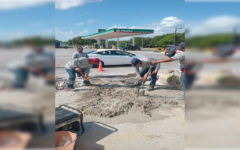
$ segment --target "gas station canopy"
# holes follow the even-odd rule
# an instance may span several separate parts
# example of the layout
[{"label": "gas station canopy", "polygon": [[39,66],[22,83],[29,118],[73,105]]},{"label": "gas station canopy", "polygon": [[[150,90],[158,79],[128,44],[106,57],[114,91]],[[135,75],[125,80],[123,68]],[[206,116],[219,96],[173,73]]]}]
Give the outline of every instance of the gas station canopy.
[{"label": "gas station canopy", "polygon": [[82,39],[95,39],[99,42],[97,43],[100,44],[100,39],[105,39],[106,41],[106,45],[108,48],[108,39],[118,38],[117,39],[117,48],[119,48],[119,38],[124,37],[132,36],[133,37],[133,41],[132,42],[134,47],[134,36],[138,35],[153,34],[154,32],[154,30],[148,29],[127,29],[113,28],[108,30],[102,29],[98,29],[98,33],[91,34],[86,36],[83,36]]},{"label": "gas station canopy", "polygon": [[120,29],[115,28],[107,30],[97,33],[93,34],[92,34],[82,37],[82,39],[108,39],[124,37],[136,35],[153,34],[154,32],[154,30],[144,29]]}]

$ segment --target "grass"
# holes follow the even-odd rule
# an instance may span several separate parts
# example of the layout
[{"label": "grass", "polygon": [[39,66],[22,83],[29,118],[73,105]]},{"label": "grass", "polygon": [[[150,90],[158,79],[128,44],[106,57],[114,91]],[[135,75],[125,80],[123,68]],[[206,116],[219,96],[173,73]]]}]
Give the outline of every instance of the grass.
[{"label": "grass", "polygon": [[153,52],[165,52],[165,49],[158,50],[160,49],[156,48],[155,48]]}]

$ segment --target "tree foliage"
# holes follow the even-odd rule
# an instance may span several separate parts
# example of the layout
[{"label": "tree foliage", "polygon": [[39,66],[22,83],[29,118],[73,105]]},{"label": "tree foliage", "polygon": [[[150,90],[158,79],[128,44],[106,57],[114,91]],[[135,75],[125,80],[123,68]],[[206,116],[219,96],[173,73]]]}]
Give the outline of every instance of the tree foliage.
[{"label": "tree foliage", "polygon": [[[186,39],[186,42],[187,46],[192,47],[214,47],[218,45],[226,44],[230,44],[231,43],[233,39],[233,35],[231,34],[214,34],[216,35],[201,36],[197,36],[191,37]],[[240,34],[239,34],[234,37],[234,42],[233,44],[239,45],[240,43],[239,38],[240,40]]]}]

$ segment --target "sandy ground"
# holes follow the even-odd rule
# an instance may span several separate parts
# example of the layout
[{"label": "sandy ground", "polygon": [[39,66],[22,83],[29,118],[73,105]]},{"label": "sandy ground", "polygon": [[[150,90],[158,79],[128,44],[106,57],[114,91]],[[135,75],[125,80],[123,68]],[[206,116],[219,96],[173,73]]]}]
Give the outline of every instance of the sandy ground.
[{"label": "sandy ground", "polygon": [[[147,81],[144,87],[146,92],[145,96],[139,96],[134,93],[134,88],[130,85],[137,79],[133,78],[91,78],[92,84],[99,86],[81,86],[82,79],[77,79],[76,84],[77,85],[75,91],[66,91],[56,90],[56,106],[64,104],[77,108],[83,112],[84,116],[84,125],[86,129],[85,133],[79,137],[76,143],[76,148],[85,149],[142,149],[184,149],[184,131],[185,101],[177,101],[175,97],[179,96],[181,92],[177,87],[158,84],[153,92],[146,91],[150,81]],[[66,81],[67,80],[61,79],[58,83]]]},{"label": "sandy ground", "polygon": [[[176,100],[176,97],[181,95],[181,91],[177,87],[162,85],[157,83],[155,90],[150,92],[145,89],[149,86],[149,81],[146,82],[144,87],[145,91],[145,96],[139,96],[134,93],[134,88],[130,85],[136,81],[136,77],[125,77],[129,73],[133,73],[133,69],[132,66],[103,66],[104,72],[97,72],[97,68],[92,68],[90,74],[90,80],[93,84],[99,86],[82,86],[82,79],[77,79],[75,83],[75,91],[62,91],[61,89],[66,88],[66,84],[68,77],[68,75],[64,69],[64,66],[76,49],[56,49],[56,64],[62,63],[55,71],[57,90],[55,96],[55,105],[58,106],[64,104],[77,108],[83,112],[84,116],[84,121],[85,133],[76,140],[75,149],[91,150],[102,149],[110,150],[121,149],[131,150],[136,149],[147,149],[151,150],[162,149],[184,149],[184,132],[185,110],[185,101],[180,101]],[[151,51],[131,51],[132,53],[139,54],[158,59],[163,59],[167,57],[162,54],[156,54]],[[178,62],[172,62],[167,65],[162,63],[159,73],[166,72],[170,69],[178,69]]]}]

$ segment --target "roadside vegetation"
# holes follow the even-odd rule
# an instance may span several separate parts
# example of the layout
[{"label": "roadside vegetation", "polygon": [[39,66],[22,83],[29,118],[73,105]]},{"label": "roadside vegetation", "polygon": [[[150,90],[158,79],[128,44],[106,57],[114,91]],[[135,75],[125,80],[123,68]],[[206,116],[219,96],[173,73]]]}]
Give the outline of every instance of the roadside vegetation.
[{"label": "roadside vegetation", "polygon": [[[164,35],[152,37],[135,37],[135,46],[139,46],[142,47],[142,40],[143,42],[143,48],[156,48],[160,47],[165,48],[168,44],[172,45],[174,42],[174,34],[166,34]],[[82,36],[78,36],[80,37],[76,37],[67,41],[63,41],[55,40],[62,43],[70,45],[76,45],[76,41],[78,45],[78,46],[89,45],[95,45],[93,44],[98,42],[97,41],[93,39],[94,40],[82,39]],[[185,40],[185,33],[179,33],[175,35],[179,38],[178,39],[176,42],[176,46],[177,45]],[[125,47],[125,43],[129,43],[128,44],[132,43],[132,39],[129,40],[121,41],[120,40],[120,45],[124,45],[122,46]],[[113,41],[115,40],[111,41],[108,41],[108,44],[111,45],[117,45],[117,41]],[[101,44],[103,44],[106,42],[102,41],[101,40]]]}]

